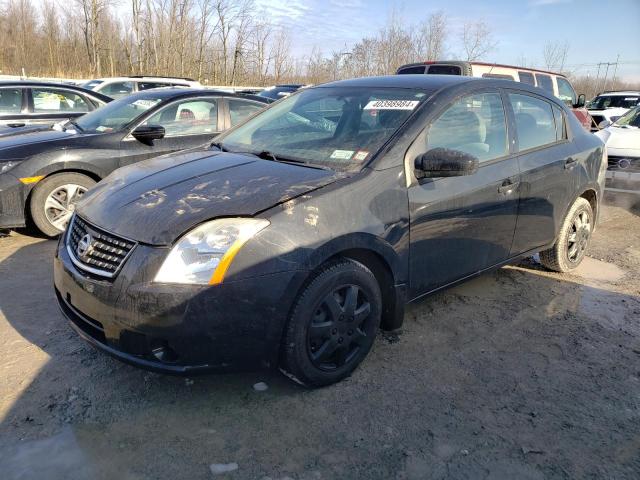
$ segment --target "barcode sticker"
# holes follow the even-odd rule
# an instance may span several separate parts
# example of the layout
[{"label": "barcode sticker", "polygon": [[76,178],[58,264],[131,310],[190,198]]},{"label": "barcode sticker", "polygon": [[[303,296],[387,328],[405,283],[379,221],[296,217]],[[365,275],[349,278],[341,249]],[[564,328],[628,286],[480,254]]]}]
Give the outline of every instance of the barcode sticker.
[{"label": "barcode sticker", "polygon": [[413,100],[375,100],[369,102],[364,108],[364,110],[413,110],[419,103],[419,101]]}]

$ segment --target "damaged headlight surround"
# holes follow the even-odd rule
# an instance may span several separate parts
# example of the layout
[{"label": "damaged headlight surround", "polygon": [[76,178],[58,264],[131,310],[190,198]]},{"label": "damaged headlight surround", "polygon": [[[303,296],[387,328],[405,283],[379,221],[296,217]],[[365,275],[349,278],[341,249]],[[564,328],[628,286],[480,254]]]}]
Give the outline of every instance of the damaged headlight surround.
[{"label": "damaged headlight surround", "polygon": [[222,283],[226,272],[235,256],[246,242],[268,226],[270,222],[264,219],[244,218],[225,218],[207,222],[195,228],[185,235],[178,241],[164,261],[154,280],[158,283],[165,283],[203,285],[216,285]]},{"label": "damaged headlight surround", "polygon": [[16,166],[20,163],[22,163],[19,161],[6,161],[0,163],[0,174],[6,173],[7,172]]}]

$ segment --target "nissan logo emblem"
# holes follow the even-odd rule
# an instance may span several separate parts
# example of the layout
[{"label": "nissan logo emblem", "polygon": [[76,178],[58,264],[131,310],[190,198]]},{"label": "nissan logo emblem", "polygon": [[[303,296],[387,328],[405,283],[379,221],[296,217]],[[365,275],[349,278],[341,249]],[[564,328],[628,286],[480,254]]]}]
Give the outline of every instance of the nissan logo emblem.
[{"label": "nissan logo emblem", "polygon": [[82,258],[86,256],[91,252],[93,248],[92,244],[93,240],[90,234],[85,234],[79,241],[76,250],[78,256]]}]

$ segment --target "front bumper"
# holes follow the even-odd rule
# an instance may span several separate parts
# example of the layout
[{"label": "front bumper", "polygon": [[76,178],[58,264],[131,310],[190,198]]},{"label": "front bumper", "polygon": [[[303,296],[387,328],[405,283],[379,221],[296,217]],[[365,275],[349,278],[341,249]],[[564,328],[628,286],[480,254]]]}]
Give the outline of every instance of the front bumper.
[{"label": "front bumper", "polygon": [[147,369],[164,373],[189,375],[202,372],[243,370],[272,365],[276,362],[282,333],[292,302],[305,274],[301,271],[285,272],[232,282],[213,287],[159,284],[153,283],[152,279],[166,253],[166,249],[137,245],[114,281],[105,281],[94,278],[76,268],[63,245],[63,235],[54,262],[54,279],[56,294],[61,310],[76,331],[91,344],[122,361]]},{"label": "front bumper", "polygon": [[27,192],[24,185],[15,177],[8,173],[0,174],[0,228],[16,228],[25,226],[25,218],[24,211]]},{"label": "front bumper", "polygon": [[626,172],[623,170],[609,170],[606,172],[605,183],[605,189],[609,192],[640,195],[640,172]]}]

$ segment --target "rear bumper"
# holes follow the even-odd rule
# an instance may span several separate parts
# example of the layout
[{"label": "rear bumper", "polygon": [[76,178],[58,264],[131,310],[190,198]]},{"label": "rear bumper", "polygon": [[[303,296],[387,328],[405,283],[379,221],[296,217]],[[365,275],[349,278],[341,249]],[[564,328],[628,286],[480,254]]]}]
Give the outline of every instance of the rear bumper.
[{"label": "rear bumper", "polygon": [[15,177],[8,173],[0,174],[0,228],[13,228],[25,226],[25,201],[27,193],[23,184]]}]

